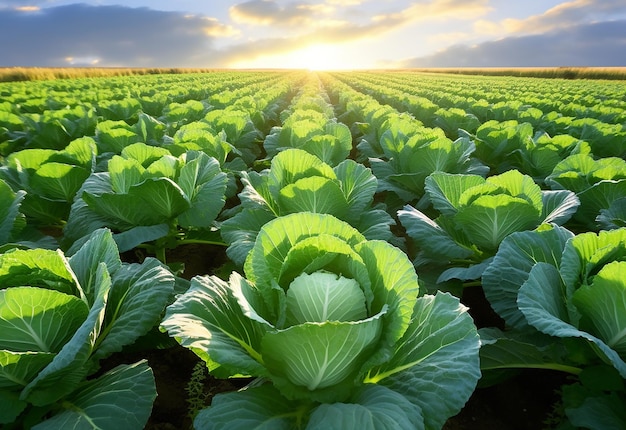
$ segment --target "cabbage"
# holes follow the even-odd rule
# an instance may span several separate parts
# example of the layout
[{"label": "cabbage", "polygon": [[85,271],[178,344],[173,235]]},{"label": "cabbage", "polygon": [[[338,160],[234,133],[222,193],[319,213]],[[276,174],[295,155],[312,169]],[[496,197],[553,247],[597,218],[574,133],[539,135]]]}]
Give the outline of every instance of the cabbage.
[{"label": "cabbage", "polygon": [[403,252],[384,241],[369,240],[348,224],[330,215],[302,212],[276,218],[263,226],[244,264],[245,278],[234,272],[227,282],[215,276],[199,276],[192,279],[190,289],[167,309],[161,328],[203,359],[216,377],[259,377],[246,391],[215,395],[212,406],[200,412],[195,423],[197,428],[218,428],[226,423],[233,429],[249,428],[250,424],[315,429],[330,426],[359,429],[367,422],[384,422],[391,428],[440,428],[447,418],[457,413],[470,396],[478,380],[478,339],[476,329],[464,306],[446,292],[420,297],[417,276],[411,263]]}]

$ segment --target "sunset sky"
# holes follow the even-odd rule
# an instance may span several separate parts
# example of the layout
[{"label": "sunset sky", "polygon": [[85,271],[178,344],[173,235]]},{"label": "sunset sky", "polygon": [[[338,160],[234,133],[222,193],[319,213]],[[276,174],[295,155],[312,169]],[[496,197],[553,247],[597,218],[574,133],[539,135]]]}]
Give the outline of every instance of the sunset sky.
[{"label": "sunset sky", "polygon": [[135,0],[127,1],[103,0],[78,2],[63,0],[0,0],[0,66],[76,66],[339,69],[423,67],[626,66],[626,0],[417,0],[224,0],[196,1]]}]

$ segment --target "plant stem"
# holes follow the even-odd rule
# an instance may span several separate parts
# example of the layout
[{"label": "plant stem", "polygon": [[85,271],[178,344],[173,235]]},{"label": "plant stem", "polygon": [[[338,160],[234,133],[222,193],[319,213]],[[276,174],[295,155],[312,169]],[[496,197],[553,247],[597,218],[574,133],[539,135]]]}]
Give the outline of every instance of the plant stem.
[{"label": "plant stem", "polygon": [[521,363],[519,365],[509,364],[507,365],[490,367],[487,369],[481,368],[481,370],[508,369],[520,368],[531,369],[540,369],[560,371],[574,375],[579,375],[583,369],[573,366],[564,364],[556,363],[538,363],[525,365]]},{"label": "plant stem", "polygon": [[166,259],[166,251],[165,247],[161,246],[157,247],[156,246],[155,253],[156,258],[164,264],[167,264]]},{"label": "plant stem", "polygon": [[465,288],[467,287],[482,286],[482,281],[478,280],[474,280],[476,281],[472,281],[463,283],[463,287]]}]

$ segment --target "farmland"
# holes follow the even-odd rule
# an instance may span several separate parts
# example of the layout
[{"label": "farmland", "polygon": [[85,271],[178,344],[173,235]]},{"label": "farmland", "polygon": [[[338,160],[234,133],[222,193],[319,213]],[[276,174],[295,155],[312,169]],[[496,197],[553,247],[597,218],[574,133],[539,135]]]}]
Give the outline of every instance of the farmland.
[{"label": "farmland", "polygon": [[[0,83],[0,403],[0,423],[9,429],[84,426],[137,429],[163,426],[242,429],[265,424],[269,428],[415,429],[526,428],[625,428],[626,389],[626,82],[619,80],[555,79],[417,72],[309,72],[297,71],[224,71],[142,74]],[[516,401],[531,410],[532,417],[511,412]]]}]

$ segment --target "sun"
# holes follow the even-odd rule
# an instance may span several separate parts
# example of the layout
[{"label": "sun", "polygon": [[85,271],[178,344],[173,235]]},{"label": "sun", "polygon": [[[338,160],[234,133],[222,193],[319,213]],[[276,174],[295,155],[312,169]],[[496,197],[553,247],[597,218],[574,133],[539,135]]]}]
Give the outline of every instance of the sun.
[{"label": "sun", "polygon": [[356,68],[354,63],[350,61],[349,55],[346,55],[345,48],[337,45],[321,44],[316,44],[307,46],[285,54],[266,56],[250,61],[240,62],[236,67],[247,68],[268,68],[289,69],[328,70],[343,70]]},{"label": "sun", "polygon": [[339,48],[331,45],[311,45],[288,54],[284,58],[286,68],[292,68],[314,70],[328,70],[347,69],[351,68],[350,64],[345,62],[345,56]]}]

